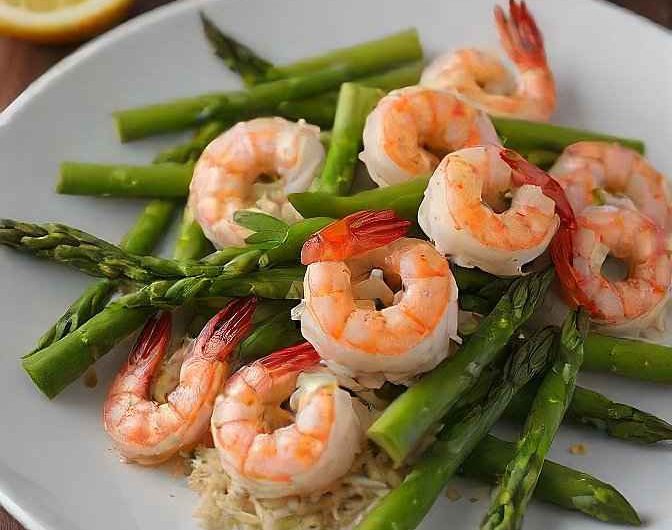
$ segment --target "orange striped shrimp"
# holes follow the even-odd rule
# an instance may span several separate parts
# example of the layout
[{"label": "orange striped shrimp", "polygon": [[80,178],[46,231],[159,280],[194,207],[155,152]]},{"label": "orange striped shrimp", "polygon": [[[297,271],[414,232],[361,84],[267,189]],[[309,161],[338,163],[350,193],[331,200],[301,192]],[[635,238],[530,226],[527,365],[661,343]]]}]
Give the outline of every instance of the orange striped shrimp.
[{"label": "orange striped shrimp", "polygon": [[[432,175],[418,213],[418,224],[434,243],[438,250],[460,265],[470,267],[475,266],[493,274],[509,276],[522,274],[522,267],[545,251],[560,224],[553,199],[545,195],[541,185],[517,182],[516,171],[502,158],[508,151],[496,146],[483,146],[459,150],[447,156]],[[510,204],[505,200],[510,194]]]},{"label": "orange striped shrimp", "polygon": [[[223,467],[235,483],[259,498],[274,498],[322,492],[330,487],[350,469],[361,446],[363,433],[349,393],[339,388],[336,378],[330,374],[304,372],[319,363],[320,358],[310,344],[304,343],[274,353],[241,369],[229,379],[221,395],[217,398],[211,422],[211,432]],[[289,399],[292,412],[283,409],[282,404]]]},{"label": "orange striped shrimp", "polygon": [[[652,220],[636,211],[609,205],[587,207],[576,219],[577,228],[572,237],[572,252],[570,269],[566,272],[559,268],[557,273],[568,291],[569,297],[579,301],[589,312],[593,320],[611,333],[620,334],[636,334],[650,327],[660,326],[664,307],[669,299],[672,276],[672,264],[666,248],[664,233]],[[611,279],[603,274],[602,267],[608,255],[623,261],[627,264],[627,276],[622,279]],[[569,273],[572,277],[566,278]]]},{"label": "orange striped shrimp", "polygon": [[[234,222],[234,215],[238,210],[251,209],[264,212],[292,223],[301,218],[287,200],[287,193],[307,191],[324,160],[324,149],[319,139],[319,128],[300,121],[296,123],[278,117],[268,118],[259,118],[239,123],[219,136],[208,145],[196,164],[190,186],[189,207],[208,238],[219,248],[243,244],[250,231]],[[272,182],[265,182],[264,178],[271,178]]]},{"label": "orange striped shrimp", "polygon": [[[410,223],[398,219],[391,211],[372,212],[367,211],[354,214],[330,225],[305,243],[301,261],[308,266],[304,281],[304,303],[301,318],[301,332],[330,367],[343,369],[356,377],[368,377],[370,381],[379,375],[396,382],[403,382],[416,375],[430,370],[449,355],[451,338],[457,337],[457,286],[446,260],[428,242],[403,237]],[[379,310],[371,300],[372,295],[385,306]],[[371,271],[378,271],[384,279],[375,280]]]},{"label": "orange striped shrimp", "polygon": [[151,399],[151,384],[167,351],[171,335],[171,316],[167,312],[149,321],[140,335],[127,361],[114,379],[107,396],[103,411],[104,427],[119,452],[126,460],[145,465],[159,464],[169,459],[180,451],[190,449],[202,440],[207,433],[215,399],[231,369],[228,358],[250,329],[255,306],[255,299],[239,299],[230,303],[209,321],[193,343],[181,366],[178,385],[167,395],[165,404]]},{"label": "orange striped shrimp", "polygon": [[495,19],[502,46],[518,70],[519,77],[515,88],[508,70],[497,57],[475,49],[461,49],[438,57],[423,72],[420,83],[429,87],[455,91],[467,101],[490,114],[542,121],[547,121],[554,112],[556,105],[556,90],[554,78],[546,57],[542,34],[524,2],[518,3],[514,0],[509,1],[509,18],[498,5],[495,9]]},{"label": "orange striped shrimp", "polygon": [[596,191],[607,192],[603,199],[612,203],[615,198],[621,205],[623,196],[632,202],[632,206],[648,216],[660,226],[666,229],[672,228],[672,200],[667,179],[638,153],[617,143],[584,141],[570,145],[563,152],[549,172],[560,183],[577,214],[587,207],[595,204]]},{"label": "orange striped shrimp", "polygon": [[376,107],[367,118],[363,134],[363,149],[359,158],[364,162],[371,177],[379,186],[386,186],[406,181],[429,173],[435,169],[443,155],[463,147],[491,143],[499,144],[499,140],[492,124],[486,115],[450,93],[425,87],[415,86],[393,91],[379,101]]}]

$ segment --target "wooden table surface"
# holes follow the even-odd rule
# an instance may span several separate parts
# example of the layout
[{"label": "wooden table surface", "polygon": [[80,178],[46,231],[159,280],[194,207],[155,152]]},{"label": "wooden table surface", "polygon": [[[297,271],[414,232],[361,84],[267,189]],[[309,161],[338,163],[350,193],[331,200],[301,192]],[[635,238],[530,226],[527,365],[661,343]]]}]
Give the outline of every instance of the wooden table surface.
[{"label": "wooden table surface", "polygon": [[[8,38],[0,37],[0,110],[4,109],[27,85],[54,64],[74,50],[75,46],[59,47],[50,47],[36,45]],[[672,28],[672,0],[609,0],[612,2],[632,10],[668,28]],[[137,0],[130,16],[135,16],[172,0]],[[23,530],[21,526],[0,506],[0,530]]]}]

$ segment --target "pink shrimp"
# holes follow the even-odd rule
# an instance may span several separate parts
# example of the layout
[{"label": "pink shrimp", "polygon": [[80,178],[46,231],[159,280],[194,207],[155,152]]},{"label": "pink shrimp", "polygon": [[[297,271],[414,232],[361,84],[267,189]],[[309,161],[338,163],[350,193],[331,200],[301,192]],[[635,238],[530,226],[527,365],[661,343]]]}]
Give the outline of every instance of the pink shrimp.
[{"label": "pink shrimp", "polygon": [[421,84],[435,88],[454,90],[470,103],[493,115],[508,116],[534,120],[547,121],[555,110],[556,102],[556,89],[552,72],[548,64],[542,35],[532,15],[524,2],[510,0],[508,17],[498,5],[495,9],[495,19],[502,46],[520,73],[515,90],[511,91],[512,82],[508,71],[498,58],[476,49],[462,49],[440,56],[424,70],[421,80]]},{"label": "pink shrimp", "polygon": [[117,449],[125,459],[145,465],[157,464],[169,459],[181,450],[188,450],[202,440],[207,433],[215,398],[230,371],[229,356],[251,327],[251,321],[256,302],[253,298],[234,300],[209,321],[194,342],[182,363],[178,385],[167,395],[166,403],[158,403],[151,398],[151,384],[167,351],[171,334],[171,316],[166,312],[150,320],[141,333],[128,359],[113,381],[104,405],[103,417],[105,429]]},{"label": "pink shrimp", "polygon": [[[224,469],[234,481],[259,498],[274,498],[319,492],[327,489],[349,470],[360,447],[362,439],[362,429],[348,393],[338,387],[335,377],[322,373],[304,373],[321,359],[310,344],[304,343],[274,353],[243,368],[231,377],[216,402],[211,424],[212,435]],[[282,404],[288,399],[293,412],[283,409]]]},{"label": "pink shrimp", "polygon": [[[391,212],[365,212],[354,214],[327,227],[306,243],[304,262],[309,264],[304,280],[304,301],[301,323],[302,334],[316,349],[323,359],[357,377],[366,376],[369,381],[380,380],[381,375],[390,380],[401,382],[433,368],[450,353],[450,339],[456,337],[457,317],[457,286],[445,258],[425,241],[402,237],[408,228],[408,223],[398,218]],[[377,309],[372,297],[386,306]]]}]

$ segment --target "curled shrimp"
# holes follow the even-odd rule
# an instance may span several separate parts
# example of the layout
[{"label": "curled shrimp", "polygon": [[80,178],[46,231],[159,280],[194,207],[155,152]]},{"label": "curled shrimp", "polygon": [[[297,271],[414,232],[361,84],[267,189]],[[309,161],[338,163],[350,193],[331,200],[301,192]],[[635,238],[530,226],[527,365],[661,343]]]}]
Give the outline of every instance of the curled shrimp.
[{"label": "curled shrimp", "polygon": [[[229,379],[221,395],[217,398],[211,422],[211,431],[223,468],[236,483],[259,498],[275,498],[319,492],[327,489],[350,469],[360,448],[362,437],[362,430],[349,393],[339,388],[335,377],[322,373],[301,373],[318,363],[320,358],[310,344],[304,343],[274,353],[241,369]],[[292,412],[283,409],[282,405],[288,398]]]},{"label": "curled shrimp", "polygon": [[381,187],[406,181],[433,171],[438,164],[441,156],[462,147],[490,143],[500,144],[492,123],[486,115],[450,93],[425,87],[415,86],[393,91],[379,101],[376,107],[367,118],[363,134],[363,150],[359,157],[365,164],[372,179]]},{"label": "curled shrimp", "polygon": [[421,84],[435,88],[454,90],[469,102],[493,115],[515,117],[546,122],[554,112],[556,104],[556,92],[554,78],[547,61],[542,35],[525,2],[510,0],[508,17],[498,5],[495,9],[495,19],[502,46],[518,70],[519,76],[514,89],[509,72],[497,57],[475,49],[462,49],[440,56],[425,69],[421,78]]},{"label": "curled shrimp", "polygon": [[190,186],[189,203],[190,209],[206,235],[218,248],[243,244],[250,231],[234,222],[234,215],[238,210],[253,209],[264,212],[292,223],[301,218],[287,200],[287,193],[306,191],[315,177],[324,159],[324,149],[319,139],[319,128],[309,125],[302,121],[296,123],[277,117],[241,122],[219,136],[208,145],[196,164]]},{"label": "curled shrimp", "polygon": [[[595,204],[597,200],[624,205],[622,196],[631,201],[631,205],[648,216],[661,227],[668,230],[672,224],[672,199],[666,178],[638,153],[617,143],[584,141],[573,144],[565,149],[549,172],[562,186],[574,210],[577,214],[587,207]],[[602,197],[596,197],[596,192],[605,191]]]},{"label": "curled shrimp", "polygon": [[230,303],[209,321],[193,343],[181,366],[178,385],[167,395],[164,404],[151,399],[151,384],[167,351],[171,334],[171,318],[169,313],[164,313],[148,322],[138,339],[127,361],[114,379],[105,401],[103,415],[105,430],[122,456],[127,460],[146,465],[158,464],[169,459],[180,451],[189,449],[201,441],[207,433],[215,398],[229,372],[228,358],[239,342],[249,331],[255,306],[255,299],[240,299]]},{"label": "curled shrimp", "polygon": [[[576,219],[577,227],[572,237],[573,248],[569,274],[573,275],[570,281],[565,281],[566,272],[558,268],[558,274],[566,287],[570,286],[569,297],[581,301],[595,322],[614,333],[637,333],[647,328],[658,325],[668,298],[672,273],[672,265],[665,247],[664,232],[651,220],[637,211],[609,205],[587,207]],[[627,273],[623,279],[611,279],[603,273],[603,266],[608,255],[621,260],[627,265]]]},{"label": "curled shrimp", "polygon": [[447,156],[432,175],[418,213],[418,222],[423,230],[435,244],[438,250],[460,265],[471,267],[476,266],[491,273],[501,275],[521,275],[523,265],[533,260],[546,249],[558,228],[560,220],[555,211],[555,201],[545,194],[541,184],[519,183],[516,173],[503,157],[507,151],[497,146],[483,146],[459,150]]},{"label": "curled shrimp", "polygon": [[[389,211],[365,212],[354,214],[327,227],[304,245],[303,262],[309,264],[304,279],[304,299],[301,317],[301,332],[332,368],[371,381],[380,380],[380,375],[395,382],[403,382],[416,375],[430,370],[449,355],[450,339],[456,337],[457,319],[457,286],[446,260],[426,241],[402,237],[409,226]],[[385,307],[378,309],[370,299],[375,299]]]}]

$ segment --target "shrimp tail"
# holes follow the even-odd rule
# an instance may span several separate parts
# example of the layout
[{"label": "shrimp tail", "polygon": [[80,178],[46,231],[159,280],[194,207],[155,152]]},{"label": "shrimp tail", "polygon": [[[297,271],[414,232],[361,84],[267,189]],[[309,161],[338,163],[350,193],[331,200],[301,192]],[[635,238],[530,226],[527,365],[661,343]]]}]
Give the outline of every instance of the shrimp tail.
[{"label": "shrimp tail", "polygon": [[320,361],[320,356],[314,348],[309,342],[304,342],[277,351],[269,355],[258,361],[262,365],[271,372],[279,372],[286,373],[299,372],[308,368],[316,364]]},{"label": "shrimp tail", "polygon": [[171,337],[172,320],[170,312],[161,312],[150,318],[139,335],[134,346],[129,355],[128,364],[132,366],[136,366],[142,363],[146,363],[150,369],[155,366],[161,361],[167,350]]},{"label": "shrimp tail", "polygon": [[563,189],[558,182],[547,173],[529,162],[520,155],[514,151],[509,149],[502,149],[500,153],[501,158],[512,170],[512,180],[515,186],[521,186],[526,184],[540,187],[545,195],[552,199],[555,203],[556,212],[560,218],[561,222],[571,230],[575,230],[576,224],[574,212],[570,203]]},{"label": "shrimp tail", "polygon": [[543,193],[554,200],[556,211],[562,224],[550,244],[550,255],[556,269],[556,273],[564,288],[563,292],[567,295],[569,304],[576,306],[584,306],[587,310],[592,311],[594,304],[584,292],[571,264],[573,260],[573,245],[572,236],[576,228],[576,218],[570,203],[563,189],[558,182],[547,173],[529,162],[517,153],[508,149],[503,149],[500,155],[502,159],[512,170],[512,179],[515,185],[520,186],[526,184],[535,185],[541,187]]},{"label": "shrimp tail", "polygon": [[238,344],[249,332],[252,326],[252,318],[256,308],[257,300],[253,297],[234,299],[215,315],[205,326],[199,335],[194,345],[195,351],[200,353],[205,358],[216,358],[222,361],[233,351]]},{"label": "shrimp tail", "polygon": [[364,210],[352,214],[327,226],[315,234],[304,243],[301,254],[301,261],[305,265],[320,261],[337,260],[343,260],[363,252],[387,245],[406,235],[411,225],[410,221],[399,218],[393,210]]},{"label": "shrimp tail", "polygon": [[524,1],[509,0],[509,16],[507,17],[504,11],[500,6],[496,6],[494,12],[496,24],[502,45],[511,60],[522,69],[543,68],[547,67],[547,61],[542,34]]}]

